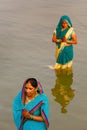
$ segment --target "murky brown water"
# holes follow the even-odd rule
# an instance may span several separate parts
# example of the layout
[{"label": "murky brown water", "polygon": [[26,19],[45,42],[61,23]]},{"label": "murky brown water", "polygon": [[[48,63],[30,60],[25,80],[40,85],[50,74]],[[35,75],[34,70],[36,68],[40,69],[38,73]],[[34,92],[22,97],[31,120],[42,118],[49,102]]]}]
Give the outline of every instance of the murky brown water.
[{"label": "murky brown water", "polygon": [[[0,100],[1,98],[0,105],[0,130],[15,130],[14,121],[13,123],[11,108],[12,102],[14,97],[20,89],[25,79],[29,77],[35,77],[42,82],[42,84],[46,93],[49,97],[50,105],[50,126],[49,130],[64,130],[86,130],[87,128],[87,78],[86,80],[87,74],[87,57],[86,59],[87,53],[87,33],[86,29],[87,25],[87,1],[85,0],[74,1],[66,0],[30,0],[32,1],[26,0],[0,0]],[[73,24],[76,30],[78,39],[78,45],[74,46],[74,50],[75,54],[73,68],[73,74],[64,72],[62,76],[57,74],[52,70],[51,71],[48,67],[49,64],[52,65],[55,63],[55,59],[54,55],[55,51],[55,45],[51,41],[52,33],[55,28],[58,21],[61,15],[68,14],[72,19]]]}]

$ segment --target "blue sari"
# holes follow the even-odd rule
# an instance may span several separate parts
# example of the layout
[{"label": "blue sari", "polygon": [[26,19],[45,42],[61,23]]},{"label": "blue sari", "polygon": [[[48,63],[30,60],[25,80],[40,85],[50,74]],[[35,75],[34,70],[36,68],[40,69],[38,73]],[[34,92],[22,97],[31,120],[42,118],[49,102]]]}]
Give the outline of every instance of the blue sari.
[{"label": "blue sari", "polygon": [[[17,129],[18,130],[47,130],[47,129],[49,126],[49,120],[48,122],[49,114],[49,107],[48,98],[43,92],[39,94],[37,95],[39,96],[37,96],[27,104],[23,104],[23,100],[22,102],[23,96],[23,91],[24,90],[20,91],[14,99],[12,107],[13,116],[15,125],[16,125]],[[24,119],[22,116],[22,110],[25,109],[29,111],[29,113],[35,115],[35,116],[42,115],[43,120],[44,120],[43,122],[39,122],[34,120]]]}]

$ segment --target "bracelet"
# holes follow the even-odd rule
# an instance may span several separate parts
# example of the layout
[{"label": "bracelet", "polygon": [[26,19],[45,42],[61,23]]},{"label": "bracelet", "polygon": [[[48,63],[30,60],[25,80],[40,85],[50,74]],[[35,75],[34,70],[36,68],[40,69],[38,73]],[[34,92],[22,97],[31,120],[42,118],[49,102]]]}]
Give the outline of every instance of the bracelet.
[{"label": "bracelet", "polygon": [[66,42],[70,44],[72,42],[70,40],[66,40],[68,41]]},{"label": "bracelet", "polygon": [[30,114],[30,119],[33,119],[34,116]]}]

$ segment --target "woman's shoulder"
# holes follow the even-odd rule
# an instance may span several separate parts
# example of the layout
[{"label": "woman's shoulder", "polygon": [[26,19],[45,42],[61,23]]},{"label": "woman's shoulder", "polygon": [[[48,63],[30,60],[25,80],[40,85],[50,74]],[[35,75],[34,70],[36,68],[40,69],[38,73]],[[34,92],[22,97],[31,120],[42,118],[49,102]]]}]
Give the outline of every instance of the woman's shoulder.
[{"label": "woman's shoulder", "polygon": [[76,34],[74,27],[71,27],[70,29],[72,33],[72,34]]},{"label": "woman's shoulder", "polygon": [[55,31],[54,29],[53,34],[56,34],[56,30]]},{"label": "woman's shoulder", "polygon": [[44,100],[48,100],[48,96],[44,93],[43,93],[39,95],[41,96],[40,97]]},{"label": "woman's shoulder", "polygon": [[23,92],[19,91],[21,92],[18,92],[14,98],[14,100],[22,98],[21,97],[21,93]]}]

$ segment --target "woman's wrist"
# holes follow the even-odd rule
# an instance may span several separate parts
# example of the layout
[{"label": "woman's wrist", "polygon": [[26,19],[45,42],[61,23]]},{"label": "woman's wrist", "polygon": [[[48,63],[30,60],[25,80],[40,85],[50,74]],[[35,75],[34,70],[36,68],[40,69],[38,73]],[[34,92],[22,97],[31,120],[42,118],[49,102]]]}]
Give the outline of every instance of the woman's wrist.
[{"label": "woman's wrist", "polygon": [[66,41],[68,42],[66,43],[71,44],[71,41],[69,40]]},{"label": "woman's wrist", "polygon": [[30,118],[32,121],[34,116],[31,114],[30,115]]}]

